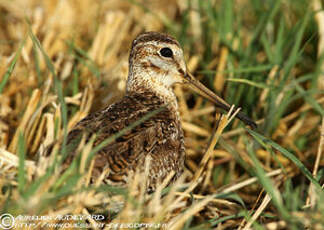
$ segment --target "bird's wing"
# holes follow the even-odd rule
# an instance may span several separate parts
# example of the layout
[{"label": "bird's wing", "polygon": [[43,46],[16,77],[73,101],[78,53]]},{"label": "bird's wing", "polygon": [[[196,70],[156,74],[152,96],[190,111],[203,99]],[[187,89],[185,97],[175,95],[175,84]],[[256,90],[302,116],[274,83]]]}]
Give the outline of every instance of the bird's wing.
[{"label": "bird's wing", "polygon": [[[158,114],[146,120],[114,140],[104,147],[96,154],[93,173],[94,178],[99,176],[103,170],[109,167],[110,175],[111,179],[116,181],[122,179],[129,169],[133,167],[142,157],[149,153],[153,152],[157,145],[162,144],[163,138],[167,138],[167,134],[164,127],[166,126],[165,119],[168,118],[168,111],[163,111]],[[96,146],[108,138],[124,129],[140,119],[145,115],[152,112],[158,108],[158,106],[148,106],[137,98],[130,97],[126,97],[121,101],[116,103],[104,110],[90,115],[80,121],[68,135],[67,144],[71,154],[65,163],[69,164],[72,160],[78,143],[81,139],[82,135],[86,134],[86,143],[92,135],[96,133],[96,139],[93,146]]]}]

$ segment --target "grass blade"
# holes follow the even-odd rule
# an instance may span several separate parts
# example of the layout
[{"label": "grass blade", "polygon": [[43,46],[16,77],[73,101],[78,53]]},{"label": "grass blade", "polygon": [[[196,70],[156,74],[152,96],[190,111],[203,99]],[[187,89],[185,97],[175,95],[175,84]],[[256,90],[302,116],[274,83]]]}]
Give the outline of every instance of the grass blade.
[{"label": "grass blade", "polygon": [[29,27],[29,35],[32,40],[34,45],[38,47],[42,54],[45,60],[46,64],[54,79],[54,85],[58,95],[59,101],[61,105],[61,115],[62,117],[64,134],[63,139],[63,147],[62,151],[63,155],[66,152],[65,149],[67,132],[67,107],[65,101],[63,92],[62,83],[58,78],[55,69],[54,65],[53,65],[51,60],[44,50],[40,42],[37,38],[33,33],[30,24]]},{"label": "grass blade", "polygon": [[264,146],[266,143],[270,145],[274,148],[280,152],[286,157],[292,161],[301,171],[316,187],[320,189],[321,187],[317,180],[313,177],[311,173],[305,166],[296,156],[285,149],[276,143],[260,134],[252,130],[248,129],[246,129],[257,141],[259,143]]},{"label": "grass blade", "polygon": [[18,143],[18,154],[19,158],[18,175],[18,187],[20,194],[24,196],[24,192],[26,183],[25,172],[25,156],[26,152],[25,147],[25,141],[22,131],[19,136]]},{"label": "grass blade", "polygon": [[7,70],[2,78],[2,81],[0,83],[0,94],[2,94],[3,90],[11,75],[19,58],[23,47],[25,43],[26,39],[24,39],[20,44],[17,52],[16,52],[14,57],[10,65],[9,66],[8,70]]}]

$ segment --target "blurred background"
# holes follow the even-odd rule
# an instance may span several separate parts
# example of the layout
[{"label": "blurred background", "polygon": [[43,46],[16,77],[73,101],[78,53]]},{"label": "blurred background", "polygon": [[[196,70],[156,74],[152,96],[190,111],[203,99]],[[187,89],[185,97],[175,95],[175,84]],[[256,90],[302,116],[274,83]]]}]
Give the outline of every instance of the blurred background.
[{"label": "blurred background", "polygon": [[[198,222],[214,227],[242,228],[260,204],[263,196],[268,193],[275,200],[264,207],[254,226],[270,227],[266,224],[276,223],[277,229],[288,229],[289,218],[299,218],[317,226],[324,221],[318,217],[324,210],[323,194],[314,192],[308,180],[312,173],[319,183],[323,185],[324,161],[322,155],[324,142],[323,103],[324,77],[323,73],[324,21],[321,1],[317,0],[170,0],[166,1],[148,0],[0,0],[0,146],[2,157],[8,159],[8,167],[4,169],[0,184],[15,184],[18,162],[19,149],[24,149],[26,160],[35,161],[38,152],[63,135],[64,127],[71,128],[91,111],[96,111],[112,103],[123,95],[128,71],[128,58],[132,40],[140,33],[146,31],[156,31],[168,33],[178,39],[183,48],[189,69],[200,81],[230,103],[239,107],[260,125],[256,131],[260,135],[248,133],[243,124],[236,119],[228,126],[214,149],[204,175],[202,185],[195,190],[196,194],[206,195],[221,191],[241,181],[256,176],[260,182],[237,190],[233,206],[225,204],[213,207],[204,206],[203,211],[196,212],[186,226],[193,226]],[[187,147],[187,170],[190,176],[199,168],[199,163],[206,149],[214,127],[217,108],[185,87],[175,86],[175,92],[179,100],[179,105]],[[264,181],[263,175],[278,169],[282,170],[273,179]],[[246,211],[244,215],[235,216],[241,208]],[[2,201],[9,197],[4,191]],[[274,183],[274,192],[268,191]],[[298,228],[300,222],[291,225]],[[230,217],[221,221],[219,217]]]}]

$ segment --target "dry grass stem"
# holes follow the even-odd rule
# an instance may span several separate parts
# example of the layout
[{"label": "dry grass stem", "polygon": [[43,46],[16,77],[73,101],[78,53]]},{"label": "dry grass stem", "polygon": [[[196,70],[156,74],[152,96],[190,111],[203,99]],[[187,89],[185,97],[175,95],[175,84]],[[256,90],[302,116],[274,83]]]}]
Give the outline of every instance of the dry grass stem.
[{"label": "dry grass stem", "polygon": [[[312,173],[315,178],[317,175],[320,163],[321,158],[322,160],[322,156],[324,149],[324,118],[323,116],[320,130],[320,141],[318,147],[316,158],[313,169],[313,171]],[[307,200],[306,201],[306,206],[314,206],[318,197],[317,193],[313,184],[311,183],[309,187]]]},{"label": "dry grass stem", "polygon": [[[133,223],[148,223],[161,224],[160,229],[202,228],[225,229],[251,229],[255,226],[267,229],[279,229],[307,227],[318,230],[322,224],[323,195],[313,184],[318,183],[323,189],[323,155],[324,137],[323,98],[324,80],[323,70],[324,30],[323,2],[319,0],[275,1],[234,0],[230,1],[200,0],[188,1],[178,0],[162,1],[144,0],[76,1],[0,0],[0,214],[49,216],[54,218],[59,215],[102,214],[105,218],[103,222],[92,218],[80,222],[94,225],[105,224],[101,229],[108,229],[108,224]],[[137,172],[129,178],[129,187],[106,185],[107,176],[111,173],[107,167],[94,181],[95,160],[87,161],[94,148],[95,136],[83,136],[74,153],[76,157],[70,165],[62,166],[60,162],[65,128],[68,132],[82,119],[91,113],[101,110],[124,96],[128,71],[128,58],[132,40],[142,31],[157,31],[169,33],[177,38],[183,48],[188,70],[203,84],[211,90],[217,92],[221,101],[239,105],[245,114],[257,121],[258,128],[252,131],[237,119],[231,122],[238,112],[234,107],[225,115],[220,116],[218,107],[200,95],[195,94],[185,86],[175,86],[174,91],[178,100],[178,106],[185,138],[186,156],[184,173],[177,180],[173,181],[174,171],[161,181],[153,194],[146,193],[149,162],[145,162],[146,170]],[[51,224],[76,223],[72,221],[50,220]],[[317,181],[310,183],[306,178],[312,174]],[[296,216],[300,223],[290,221]],[[288,217],[283,216],[280,210],[284,210]],[[64,229],[58,225],[52,229]],[[147,229],[158,229],[151,226]]]},{"label": "dry grass stem", "polygon": [[[250,178],[241,182],[235,184],[224,189],[222,189],[218,192],[225,193],[230,193],[238,190],[253,183],[257,182],[258,179],[255,177],[251,177],[253,178]],[[281,169],[278,169],[267,173],[266,175],[269,177],[271,177],[279,175],[283,172],[282,171]]]}]

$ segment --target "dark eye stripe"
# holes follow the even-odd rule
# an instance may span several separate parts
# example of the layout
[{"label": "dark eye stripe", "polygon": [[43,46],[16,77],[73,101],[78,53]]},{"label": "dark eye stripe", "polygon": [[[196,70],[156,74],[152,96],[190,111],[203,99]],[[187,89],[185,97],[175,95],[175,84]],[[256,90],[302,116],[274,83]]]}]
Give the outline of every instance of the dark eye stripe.
[{"label": "dark eye stripe", "polygon": [[164,57],[166,57],[171,58],[173,55],[173,53],[171,49],[167,47],[165,47],[160,50],[160,54]]}]

